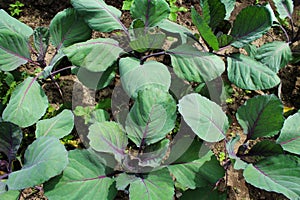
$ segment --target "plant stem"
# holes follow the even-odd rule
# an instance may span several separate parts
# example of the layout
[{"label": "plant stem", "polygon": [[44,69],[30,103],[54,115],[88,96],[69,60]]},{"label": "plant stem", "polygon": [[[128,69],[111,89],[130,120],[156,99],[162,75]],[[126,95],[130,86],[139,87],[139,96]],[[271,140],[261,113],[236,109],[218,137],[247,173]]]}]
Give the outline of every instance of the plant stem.
[{"label": "plant stem", "polygon": [[185,33],[186,35],[191,38],[198,43],[204,52],[208,52],[207,51],[203,45],[201,43],[193,34],[186,32]]},{"label": "plant stem", "polygon": [[0,180],[1,180],[9,176],[9,174],[5,174],[1,176],[0,175]]},{"label": "plant stem", "polygon": [[292,17],[290,17],[291,24],[292,28],[291,38],[294,38],[294,29],[295,31],[294,23]]},{"label": "plant stem", "polygon": [[300,28],[299,28],[295,36],[294,37],[293,39],[292,37],[292,42],[295,42],[299,40],[300,38],[299,39],[300,33]]},{"label": "plant stem", "polygon": [[159,52],[151,54],[144,56],[140,59],[141,64],[145,62],[145,60],[151,57],[156,56],[164,55],[167,53],[164,51],[160,51],[162,52]]},{"label": "plant stem", "polygon": [[221,48],[219,48],[219,49],[216,53],[220,52],[221,51],[225,50],[231,47],[230,43],[229,45],[225,46]]},{"label": "plant stem", "polygon": [[63,96],[63,94],[59,85],[55,79],[54,78],[53,74],[50,74],[50,76],[51,80],[52,80],[59,91],[61,98],[64,99]]},{"label": "plant stem", "polygon": [[282,25],[279,25],[280,29],[281,28],[285,35],[287,39],[287,42],[290,43],[291,42],[287,32]]},{"label": "plant stem", "polygon": [[67,66],[69,67],[65,67],[63,68],[52,72],[51,75],[53,78],[53,74],[54,75],[58,73],[65,70],[70,69],[73,67],[76,67],[74,66]]}]

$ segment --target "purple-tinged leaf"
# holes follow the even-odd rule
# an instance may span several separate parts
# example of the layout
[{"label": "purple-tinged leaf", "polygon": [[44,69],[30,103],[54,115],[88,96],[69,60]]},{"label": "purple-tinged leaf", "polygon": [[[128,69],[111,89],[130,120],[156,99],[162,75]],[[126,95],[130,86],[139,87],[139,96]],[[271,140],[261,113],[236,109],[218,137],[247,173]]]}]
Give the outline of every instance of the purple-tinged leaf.
[{"label": "purple-tinged leaf", "polygon": [[116,8],[112,6],[107,5],[103,0],[71,0],[71,3],[73,6],[78,12],[85,20],[91,28],[97,31],[104,32],[110,32],[114,30],[123,30],[127,33],[127,29],[125,26],[120,20],[121,15],[121,11]]},{"label": "purple-tinged leaf", "polygon": [[7,122],[0,122],[0,152],[4,153],[8,158],[8,162],[10,163],[16,158],[16,154],[19,148],[23,137],[22,132],[22,130],[17,126],[11,123]]},{"label": "purple-tinged leaf", "polygon": [[63,50],[63,51],[72,63],[74,65],[79,67],[83,67],[92,72],[103,72],[115,62],[123,51],[119,46],[118,42],[112,39],[106,38],[99,38],[97,39],[92,39],[85,42],[78,43],[71,46]]},{"label": "purple-tinged leaf", "polygon": [[135,0],[132,5],[130,11],[134,19],[138,19],[140,18],[144,21],[145,27],[152,27],[156,25],[163,20],[168,18],[170,11],[170,9],[168,3],[164,0]]},{"label": "purple-tinged leaf", "polygon": [[89,129],[88,139],[90,140],[90,144],[93,149],[97,151],[102,152],[110,153],[114,155],[116,160],[121,163],[125,155],[125,150],[127,146],[128,142],[127,136],[122,127],[120,124],[113,122],[102,122],[98,123],[95,123],[90,126]]},{"label": "purple-tinged leaf", "polygon": [[261,96],[257,96],[246,101],[246,103],[238,109],[236,116],[239,123],[242,127],[248,139],[255,139],[259,137],[270,137],[275,135],[279,132],[282,127],[284,121],[283,112],[283,106],[280,100],[274,95],[265,95]]},{"label": "purple-tinged leaf", "polygon": [[182,115],[186,123],[190,126],[194,133],[204,140],[210,142],[217,142],[225,138],[225,135],[228,128],[228,120],[226,114],[223,112],[221,107],[214,102],[196,93],[192,93],[185,96],[180,100],[178,105],[180,114]]},{"label": "purple-tinged leaf", "polygon": [[249,6],[245,8],[244,8],[237,16],[233,24],[233,27],[231,31],[231,35],[234,39],[235,41],[231,45],[237,48],[240,48],[253,41],[259,38],[264,34],[271,28],[272,24],[272,19],[270,14],[267,8],[263,7],[255,6]]},{"label": "purple-tinged leaf", "polygon": [[276,142],[282,146],[284,150],[289,152],[294,153],[299,155],[300,153],[300,128],[299,124],[300,120],[300,114],[299,112],[291,116],[287,119],[285,121],[279,137],[276,141]]},{"label": "purple-tinged leaf", "polygon": [[275,5],[277,13],[278,11],[279,17],[279,18],[283,20],[287,17],[291,19],[292,19],[292,16],[294,8],[293,1],[291,0],[273,0],[273,1]]},{"label": "purple-tinged leaf", "polygon": [[159,167],[164,157],[166,157],[169,146],[170,141],[167,139],[165,139],[160,142],[152,145],[147,146],[143,152],[143,154],[138,157],[139,161],[139,166],[146,167]]},{"label": "purple-tinged leaf", "polygon": [[174,183],[170,174],[167,169],[162,169],[157,171],[154,171],[148,174],[141,174],[138,176],[135,175],[121,174],[116,178],[117,186],[118,189],[123,189],[130,185],[129,190],[129,195],[130,199],[158,200],[167,199],[165,200],[173,199],[174,193]]},{"label": "purple-tinged leaf", "polygon": [[57,49],[58,50],[64,47],[67,47],[75,43],[84,41],[90,38],[91,36],[91,30],[81,17],[77,12],[75,9],[69,8],[70,9],[65,9],[65,10],[58,13],[53,19],[50,24],[50,29],[51,41],[52,43]]},{"label": "purple-tinged leaf", "polygon": [[255,164],[249,164],[244,171],[243,175],[246,181],[255,187],[263,189],[267,191],[281,193],[290,199],[300,199],[300,158],[295,156],[287,155],[275,155],[277,156],[268,157],[262,160]]},{"label": "purple-tinged leaf", "polygon": [[237,136],[233,138],[229,141],[226,142],[226,149],[228,153],[229,157],[230,158],[235,160],[234,165],[234,169],[238,170],[243,169],[247,166],[247,163],[242,160],[236,155],[235,148],[236,144],[240,141],[240,136],[237,135]]},{"label": "purple-tinged leaf", "polygon": [[98,157],[97,155],[88,150],[74,150],[69,152],[69,163],[63,173],[63,174],[52,179],[44,184],[45,195],[47,196],[49,200],[65,200],[66,198],[71,199],[89,200],[96,199],[100,199],[113,200],[117,192],[113,184],[114,180],[108,176],[109,171]]},{"label": "purple-tinged leaf", "polygon": [[27,40],[33,33],[33,32],[32,28],[27,25],[23,23],[19,20],[9,15],[5,10],[1,9],[0,10],[0,30],[9,30],[21,36],[24,36]]},{"label": "purple-tinged leaf", "polygon": [[5,121],[9,121],[21,127],[27,127],[35,123],[43,116],[46,111],[48,107],[48,99],[40,85],[36,81],[33,77],[29,77],[19,85],[17,86],[13,92],[9,102],[7,106],[3,112],[2,116]]},{"label": "purple-tinged leaf", "polygon": [[40,61],[44,61],[44,60],[47,50],[49,43],[50,36],[49,29],[45,27],[37,27],[34,31],[33,37],[34,41],[34,45],[36,49],[38,52],[38,56],[37,60]]},{"label": "purple-tinged leaf", "polygon": [[146,148],[140,153],[127,154],[122,161],[122,164],[124,171],[132,173],[147,173],[153,170],[153,168],[157,168],[161,166],[162,166],[162,162],[166,157],[168,153],[170,141],[167,139],[163,139],[163,140],[154,144],[146,146]]},{"label": "purple-tinged leaf", "polygon": [[225,70],[225,64],[222,59],[215,55],[211,53],[206,52],[202,52],[195,48],[191,46],[187,45],[182,45],[172,49],[167,52],[171,57],[172,65],[177,76],[181,78],[189,81],[202,82],[210,81],[220,76]]},{"label": "purple-tinged leaf", "polygon": [[26,188],[35,186],[43,183],[53,177],[59,175],[68,164],[67,152],[65,148],[57,138],[48,136],[44,136],[35,140],[27,149],[24,156],[24,164],[21,170],[15,171],[9,174],[9,177],[7,181],[8,188],[11,190],[20,190]]},{"label": "purple-tinged leaf", "polygon": [[59,50],[54,57],[53,56],[48,66],[46,66],[43,70],[42,75],[41,77],[45,79],[50,76],[54,67],[58,65],[61,61],[64,56],[65,58],[65,55],[62,50]]},{"label": "purple-tinged leaf", "polygon": [[176,179],[176,181],[180,183],[183,187],[188,187],[186,188],[194,189],[197,187],[204,187],[210,185],[215,185],[218,180],[224,176],[224,170],[220,165],[218,161],[211,151],[210,151],[205,154],[205,155],[198,159],[191,162],[182,163],[176,164],[172,164],[168,166],[169,171],[171,172]]},{"label": "purple-tinged leaf", "polygon": [[175,125],[176,115],[176,105],[175,101],[172,96],[168,93],[159,89],[155,88],[150,88],[139,92],[136,100],[126,119],[126,131],[129,137],[137,146],[141,148],[145,145],[152,144],[161,140],[173,129]]},{"label": "purple-tinged leaf", "polygon": [[21,65],[26,63],[31,60],[27,39],[25,37],[13,32],[9,30],[1,30],[0,28],[0,70],[5,71],[11,71],[15,69]]},{"label": "purple-tinged leaf", "polygon": [[238,159],[238,158],[235,152],[235,147],[236,143],[240,141],[240,136],[238,135],[235,137],[231,138],[231,140],[227,141],[226,144],[226,149],[229,156],[229,158]]}]

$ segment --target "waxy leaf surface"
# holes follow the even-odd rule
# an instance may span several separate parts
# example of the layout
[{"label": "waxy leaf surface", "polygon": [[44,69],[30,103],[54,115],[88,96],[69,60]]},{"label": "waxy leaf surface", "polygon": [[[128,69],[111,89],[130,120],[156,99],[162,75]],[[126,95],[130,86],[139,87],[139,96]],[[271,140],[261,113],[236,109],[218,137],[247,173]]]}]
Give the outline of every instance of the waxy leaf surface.
[{"label": "waxy leaf surface", "polygon": [[92,72],[103,72],[115,62],[123,50],[119,46],[118,42],[112,39],[106,38],[99,38],[97,39],[92,39],[81,43],[77,43],[63,50],[63,51],[72,63],[73,65],[85,68]]},{"label": "waxy leaf surface", "polygon": [[67,152],[65,148],[58,139],[54,137],[45,136],[39,138],[32,143],[27,149],[25,153],[24,158],[25,162],[21,170],[10,173],[7,183],[9,190],[18,190],[23,189],[28,187],[32,187],[43,183],[51,178],[60,174],[64,170],[68,163]]},{"label": "waxy leaf surface", "polygon": [[168,18],[170,10],[169,6],[167,2],[163,0],[150,0],[152,1],[146,0],[135,0],[132,5],[130,11],[133,18],[136,19],[140,18],[144,21],[145,27],[151,27],[156,25],[163,20]]},{"label": "waxy leaf surface", "polygon": [[271,191],[283,194],[290,199],[300,199],[300,160],[298,157],[289,155],[280,155],[278,156],[268,157],[260,161],[256,164],[249,164],[246,168],[243,173],[246,181],[256,187],[263,189],[267,191]]},{"label": "waxy leaf surface", "polygon": [[227,117],[219,105],[200,95],[195,93],[184,96],[180,101],[178,105],[180,114],[182,115],[185,121],[191,128],[197,136],[198,135],[201,139],[210,142],[217,142],[225,138],[225,135],[228,128],[228,121]]},{"label": "waxy leaf surface", "polygon": [[91,36],[91,30],[78,13],[75,9],[69,8],[63,11],[59,12],[53,19],[50,24],[50,29],[51,41],[54,46],[58,49],[62,48],[63,47],[67,47],[75,43],[84,41],[90,38]]},{"label": "waxy leaf surface", "polygon": [[227,58],[228,64],[228,76],[229,80],[237,86],[243,89],[256,90],[270,89],[274,87],[280,83],[280,79],[275,72],[270,69],[265,65],[251,58],[241,54],[236,54]]},{"label": "waxy leaf surface", "polygon": [[7,157],[9,162],[13,161],[16,157],[16,154],[19,148],[23,137],[21,128],[18,127],[18,126],[8,122],[0,122],[0,152],[4,153]]},{"label": "waxy leaf surface", "polygon": [[9,102],[7,106],[3,112],[2,116],[5,121],[9,121],[21,127],[27,127],[35,123],[43,116],[46,111],[48,107],[48,100],[41,86],[31,77],[29,77],[19,85],[15,89],[13,92]]},{"label": "waxy leaf surface", "polygon": [[238,14],[233,24],[233,27],[231,31],[231,35],[236,40],[231,45],[237,48],[241,48],[242,47],[246,44],[251,42],[257,39],[262,37],[263,33],[264,34],[271,28],[272,24],[272,20],[271,16],[269,12],[265,7],[253,6],[248,6],[238,13]]},{"label": "waxy leaf surface", "polygon": [[89,132],[88,137],[89,138],[91,147],[96,151],[110,153],[114,155],[117,161],[121,163],[123,158],[125,155],[125,150],[127,146],[128,142],[127,136],[122,127],[120,124],[113,122],[105,122],[99,123],[100,122],[92,124],[89,128]]},{"label": "waxy leaf surface", "polygon": [[281,145],[283,149],[289,152],[294,153],[299,155],[300,153],[300,128],[299,124],[300,120],[300,114],[299,112],[297,113],[285,120],[284,124],[279,137],[276,141],[277,143]]},{"label": "waxy leaf surface", "polygon": [[202,52],[195,48],[191,46],[187,45],[182,45],[168,51],[168,53],[171,57],[172,65],[177,76],[183,79],[190,81],[201,82],[210,81],[216,78],[222,74],[225,70],[225,64],[221,58],[211,53],[206,52]]},{"label": "waxy leaf surface", "polygon": [[73,113],[69,110],[66,109],[54,117],[52,118],[38,121],[36,125],[36,130],[35,134],[37,138],[41,136],[47,136],[45,135],[57,137],[58,139],[63,137],[67,135],[72,131],[74,124],[74,118]]},{"label": "waxy leaf surface", "polygon": [[237,112],[236,116],[239,123],[242,127],[244,132],[248,138],[255,139],[259,137],[268,137],[276,135],[282,127],[284,121],[283,112],[283,107],[281,101],[274,95],[263,95],[261,96],[257,96],[247,100],[245,104],[240,107]]},{"label": "waxy leaf surface", "polygon": [[69,199],[78,199],[85,200],[98,199],[102,199],[113,200],[116,194],[116,191],[113,185],[112,185],[114,181],[110,178],[106,176],[106,170],[104,165],[95,154],[88,150],[74,150],[69,152],[68,159],[69,157],[69,163],[63,173],[63,174],[52,179],[44,184],[45,195],[47,196],[49,200],[65,200],[66,196]]},{"label": "waxy leaf surface", "polygon": [[122,23],[119,18],[121,17],[121,11],[112,6],[107,5],[103,0],[71,0],[72,5],[85,20],[91,28],[97,31],[104,32],[110,32],[114,30],[127,30],[125,26]]},{"label": "waxy leaf surface", "polygon": [[28,42],[25,37],[13,32],[9,30],[1,30],[0,28],[0,70],[5,71],[11,71],[23,64],[25,64],[29,61],[31,61],[30,53],[28,47]]}]

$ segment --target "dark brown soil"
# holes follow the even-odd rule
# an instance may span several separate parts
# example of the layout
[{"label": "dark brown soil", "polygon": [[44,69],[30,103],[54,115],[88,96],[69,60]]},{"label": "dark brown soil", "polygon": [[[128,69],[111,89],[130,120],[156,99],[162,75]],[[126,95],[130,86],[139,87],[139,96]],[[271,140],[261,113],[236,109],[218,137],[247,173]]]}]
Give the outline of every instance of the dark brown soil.
[{"label": "dark brown soil", "polygon": [[[54,1],[56,0],[27,0],[22,2],[26,5],[19,19],[33,28],[40,26],[49,26],[51,20],[56,13],[70,6],[69,0]],[[281,200],[287,199],[282,195],[265,191],[264,191],[247,184],[243,178],[241,171],[234,170],[231,166],[228,170],[228,186],[227,188],[229,200],[246,200],[250,199],[257,200],[259,199],[274,200],[272,199]],[[285,106],[291,107],[300,108],[300,66],[291,65],[280,71],[280,76],[282,80],[281,96]],[[67,102],[72,102],[72,97],[73,85],[77,78],[69,75],[60,78],[57,82],[60,86],[63,95],[62,97],[56,85],[52,82],[46,82],[43,86],[49,99],[51,104],[58,105]],[[236,96],[234,100],[235,103],[228,106],[230,113],[233,117],[236,110],[247,99],[254,93],[248,95],[242,94],[243,91],[236,89],[237,94],[241,94]],[[190,13],[179,13],[177,22],[182,25],[187,27],[193,31],[197,29],[192,25]],[[37,190],[27,189],[23,191],[23,197],[20,199],[46,199],[41,192],[34,193]],[[255,2],[254,0],[251,1],[242,0],[237,1],[236,8],[231,18],[232,21],[238,12],[243,8]],[[199,7],[197,3],[199,1],[179,1],[179,4],[188,8],[192,6]],[[130,16],[128,12],[124,12],[121,19],[128,28],[131,21]],[[8,11],[9,3],[13,3],[15,0],[0,0],[0,7]],[[296,24],[299,26],[299,0],[295,0],[295,5],[297,5],[295,13]],[[107,0],[107,3],[121,9],[122,5],[122,1],[120,0],[115,1]],[[236,124],[234,124],[232,130],[237,134],[242,135],[241,128]],[[224,150],[224,146],[221,145],[215,148],[216,153]],[[117,199],[125,199],[128,197],[121,192]],[[268,38],[264,38],[256,43],[260,45],[265,42]],[[273,35],[274,38],[283,37],[280,35]],[[298,43],[294,47],[300,49]],[[257,91],[259,94],[261,91]]]}]

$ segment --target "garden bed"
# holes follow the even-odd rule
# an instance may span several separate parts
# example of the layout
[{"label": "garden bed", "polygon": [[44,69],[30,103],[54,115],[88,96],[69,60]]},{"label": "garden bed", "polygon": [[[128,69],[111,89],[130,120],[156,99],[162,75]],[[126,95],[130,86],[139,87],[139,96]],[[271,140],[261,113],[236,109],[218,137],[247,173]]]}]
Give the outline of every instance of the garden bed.
[{"label": "garden bed", "polygon": [[[45,118],[50,118],[56,116],[62,109],[67,108],[79,113],[84,112],[75,116],[75,127],[72,131],[69,138],[64,138],[62,142],[68,150],[79,148],[80,149],[85,148],[90,145],[86,134],[81,134],[89,131],[85,123],[86,112],[90,114],[88,110],[80,111],[75,109],[74,102],[83,107],[90,107],[101,106],[109,112],[109,118],[113,120],[117,112],[124,111],[117,108],[106,106],[113,99],[122,107],[124,91],[117,89],[121,87],[120,72],[117,70],[112,82],[107,85],[104,89],[94,91],[82,86],[75,85],[80,82],[77,76],[69,68],[55,76],[53,80],[48,78],[42,82],[42,88],[45,92],[51,106],[48,110]],[[225,103],[221,101],[220,105],[232,122],[226,134],[227,139],[229,140],[237,135],[241,137],[240,141],[234,146],[235,153],[239,151],[244,142],[248,138],[243,133],[243,129],[236,116],[239,108],[248,100],[258,96],[276,94],[280,98],[286,115],[293,114],[297,112],[300,108],[300,67],[298,62],[294,63],[290,63],[285,67],[279,70],[278,74],[281,80],[280,86],[273,87],[269,89],[255,89],[251,90],[243,89],[230,82],[230,78],[225,71],[222,75],[225,85],[229,87],[227,99]],[[246,182],[243,176],[243,170],[236,170],[228,157],[224,140],[211,145],[209,142],[205,145],[212,147],[213,152],[222,166],[226,171],[226,175],[220,180],[216,186],[218,191],[227,193],[227,199],[233,200],[248,199],[288,199],[284,195],[273,192],[268,192],[262,189],[257,188]],[[23,10],[18,18],[22,22],[33,28],[41,26],[49,26],[54,16],[59,12],[71,6],[68,1],[41,1],[26,1]],[[198,28],[193,24],[191,13],[191,6],[194,6],[200,14],[201,10],[199,3],[191,2],[178,1],[176,5],[188,8],[189,12],[178,12],[177,23],[189,29],[193,33],[198,33]],[[282,41],[286,40],[285,35],[280,29],[272,28],[268,33],[261,38],[253,42],[258,47],[275,40]],[[47,199],[43,192],[43,185],[39,185],[39,187],[26,189],[22,190],[22,194],[20,199]],[[22,129],[27,136],[26,141],[20,146],[24,149],[18,151],[23,153],[26,149],[35,139],[35,125]],[[250,5],[254,5],[258,1],[237,1],[233,12],[229,21],[233,22],[241,11]],[[36,75],[41,72],[33,64],[27,64],[17,69],[20,74],[24,73],[30,76]],[[295,1],[293,17],[295,26],[294,33],[298,31],[300,23],[299,6],[298,1]],[[172,64],[170,57],[175,60],[170,52],[169,56],[165,55],[156,56],[146,60],[152,60],[161,62],[167,66]],[[114,38],[119,37],[116,31],[105,33],[93,31],[92,38]],[[126,27],[129,27],[132,21],[129,11],[123,11],[122,15],[120,19]],[[46,65],[50,64],[52,56],[56,53],[55,47],[50,46],[45,57]],[[139,154],[141,149],[137,148],[133,138],[129,143],[130,148],[125,150],[130,152],[134,155]],[[59,70],[71,65],[71,59],[64,58],[55,70]],[[122,1],[105,1],[108,5],[112,5],[119,9],[122,9]],[[222,52],[217,53],[227,55],[241,51],[236,48],[228,48]],[[123,192],[119,191],[116,199],[128,199],[128,189]],[[188,86],[197,91],[201,84],[191,80]],[[0,5],[8,12],[10,1],[3,1]],[[248,150],[257,143],[265,139],[259,138],[250,141],[254,144],[249,144]],[[134,108],[134,102],[138,99],[132,100],[124,99],[125,103],[129,100],[128,109]],[[292,50],[299,52],[299,42],[293,42]],[[171,133],[167,137],[171,144],[176,137]],[[278,135],[272,135],[271,140],[276,142]],[[200,40],[199,46],[208,44],[202,40]],[[177,111],[176,122],[181,123],[180,119]],[[175,196],[180,197],[181,190],[177,190]],[[287,25],[287,31],[291,35],[291,27]],[[165,161],[172,154],[168,151]],[[181,110],[183,117],[189,115]],[[187,105],[189,101],[185,101],[181,106]],[[122,113],[116,115],[122,119]],[[218,84],[217,80],[216,82],[209,82],[213,84]],[[261,4],[268,1],[260,1]],[[114,175],[118,176],[118,170]],[[207,103],[201,99],[202,103]],[[175,130],[174,135],[178,134]],[[24,155],[21,154],[22,160]],[[182,189],[179,184],[178,188]],[[1,94],[6,92],[1,91]],[[224,158],[221,157],[225,154]]]}]

